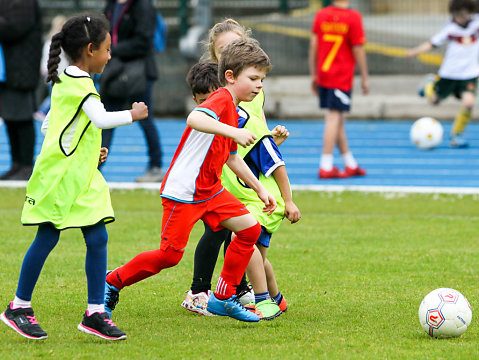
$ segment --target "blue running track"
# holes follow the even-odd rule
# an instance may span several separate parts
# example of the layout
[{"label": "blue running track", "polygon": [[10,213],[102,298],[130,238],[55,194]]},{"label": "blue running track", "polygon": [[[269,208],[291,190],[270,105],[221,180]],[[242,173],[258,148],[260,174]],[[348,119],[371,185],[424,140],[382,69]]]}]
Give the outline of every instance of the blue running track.
[{"label": "blue running track", "polygon": [[[285,125],[291,133],[290,137],[281,145],[280,149],[286,162],[288,172],[292,185],[396,186],[437,187],[450,187],[479,188],[479,124],[473,123],[468,126],[465,134],[471,146],[466,149],[454,149],[449,147],[448,139],[451,123],[443,123],[445,136],[443,143],[436,149],[427,151],[419,150],[409,142],[409,131],[412,121],[363,121],[349,120],[347,126],[350,147],[361,166],[367,170],[367,176],[360,178],[321,180],[317,178],[318,167],[321,150],[323,123],[318,121],[285,120],[279,121],[269,120],[270,129],[277,124]],[[136,177],[143,173],[147,165],[148,158],[144,139],[141,129],[137,124],[116,129],[112,146],[108,160],[103,169],[104,177],[110,182],[134,182]],[[164,168],[169,164],[185,126],[185,120],[169,119],[156,120],[156,125],[159,129],[164,157]],[[10,157],[5,125],[0,123],[0,173],[10,168]],[[41,144],[43,137],[40,132],[40,123],[36,123],[37,132],[36,153],[40,151]],[[343,169],[341,157],[335,153],[335,164]]]}]

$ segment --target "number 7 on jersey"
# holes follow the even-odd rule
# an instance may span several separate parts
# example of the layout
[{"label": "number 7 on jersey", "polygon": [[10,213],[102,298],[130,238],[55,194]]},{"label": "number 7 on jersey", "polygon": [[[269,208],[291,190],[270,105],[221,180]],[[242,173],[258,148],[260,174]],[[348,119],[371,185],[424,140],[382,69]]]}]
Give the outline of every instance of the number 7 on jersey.
[{"label": "number 7 on jersey", "polygon": [[327,72],[330,68],[333,61],[336,56],[339,49],[344,39],[345,38],[341,35],[329,34],[324,34],[323,37],[323,41],[327,42],[331,42],[334,44],[333,45],[326,58],[322,66],[321,70],[325,72]]}]

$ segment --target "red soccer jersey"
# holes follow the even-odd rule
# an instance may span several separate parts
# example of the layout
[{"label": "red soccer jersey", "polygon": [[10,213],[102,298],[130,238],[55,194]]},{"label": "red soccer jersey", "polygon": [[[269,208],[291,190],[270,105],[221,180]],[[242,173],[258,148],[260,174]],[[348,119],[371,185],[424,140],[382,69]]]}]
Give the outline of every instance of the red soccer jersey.
[{"label": "red soccer jersey", "polygon": [[[237,144],[231,139],[219,135],[204,133],[187,127],[184,132],[162,184],[160,192],[162,197],[170,198],[177,201],[191,203],[204,201],[216,195],[223,190],[220,178],[223,166],[231,153],[237,153]],[[231,126],[238,127],[238,114],[232,96],[228,90],[221,88],[208,97],[200,106],[196,107],[194,111],[202,111],[219,121]]]},{"label": "red soccer jersey", "polygon": [[352,50],[354,46],[364,44],[366,40],[361,15],[358,11],[350,9],[344,9],[332,6],[329,6],[318,11],[313,23],[312,31],[317,37],[318,50],[317,55],[316,73],[318,78],[318,85],[323,87],[339,89],[345,91],[350,91],[352,87],[355,64],[355,61]]}]

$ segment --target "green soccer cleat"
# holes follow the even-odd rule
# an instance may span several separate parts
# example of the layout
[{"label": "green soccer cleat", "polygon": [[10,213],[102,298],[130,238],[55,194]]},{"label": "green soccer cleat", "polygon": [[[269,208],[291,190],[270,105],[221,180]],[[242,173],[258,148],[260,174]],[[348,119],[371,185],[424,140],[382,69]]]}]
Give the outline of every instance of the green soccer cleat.
[{"label": "green soccer cleat", "polygon": [[262,301],[258,303],[256,303],[256,313],[261,320],[271,320],[279,316],[282,312],[275,300],[270,298]]}]

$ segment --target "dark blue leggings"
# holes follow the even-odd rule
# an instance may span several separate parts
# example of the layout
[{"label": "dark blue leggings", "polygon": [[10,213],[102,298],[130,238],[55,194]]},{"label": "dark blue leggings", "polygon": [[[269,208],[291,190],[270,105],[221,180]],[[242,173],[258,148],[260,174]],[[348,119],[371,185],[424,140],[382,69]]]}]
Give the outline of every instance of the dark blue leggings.
[{"label": "dark blue leggings", "polygon": [[[85,266],[88,288],[88,304],[104,304],[104,290],[107,260],[107,249],[108,235],[103,220],[95,225],[81,228],[87,248]],[[27,252],[24,258],[20,274],[16,296],[24,300],[30,301],[32,296],[33,291],[45,262],[48,256],[58,242],[60,234],[60,230],[56,229],[51,223],[39,225],[36,237]]]}]

